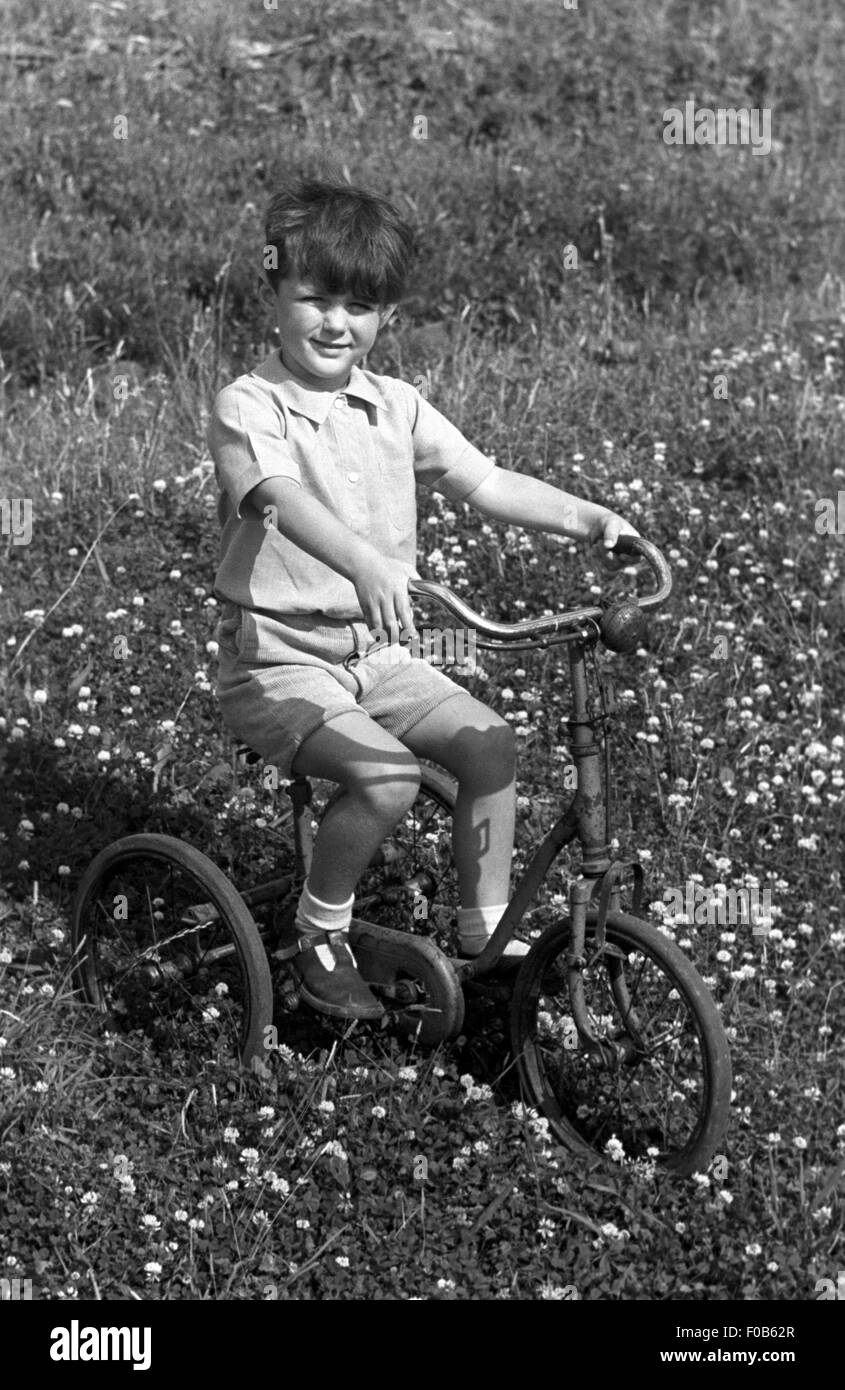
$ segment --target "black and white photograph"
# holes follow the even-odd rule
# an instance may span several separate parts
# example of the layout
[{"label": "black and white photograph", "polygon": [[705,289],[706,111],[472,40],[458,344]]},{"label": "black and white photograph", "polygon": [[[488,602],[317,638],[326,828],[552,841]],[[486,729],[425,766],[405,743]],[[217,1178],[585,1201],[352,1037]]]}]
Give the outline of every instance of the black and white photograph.
[{"label": "black and white photograph", "polygon": [[[623,1309],[625,1339],[605,1338],[605,1370],[776,1363],[807,1373],[831,1325],[821,1309],[804,1341],[797,1305],[845,1300],[845,927],[842,891],[845,779],[845,8],[833,0],[100,0],[4,0],[0,39],[0,1302],[17,1303],[3,1329],[49,1303],[31,1365],[59,1378],[96,1362],[162,1376],[183,1335],[168,1303],[557,1302],[605,1306],[554,1318],[565,1337]],[[213,1369],[231,1307],[191,1323],[197,1376]],[[279,1340],[258,1346],[256,1366],[274,1367]]]}]

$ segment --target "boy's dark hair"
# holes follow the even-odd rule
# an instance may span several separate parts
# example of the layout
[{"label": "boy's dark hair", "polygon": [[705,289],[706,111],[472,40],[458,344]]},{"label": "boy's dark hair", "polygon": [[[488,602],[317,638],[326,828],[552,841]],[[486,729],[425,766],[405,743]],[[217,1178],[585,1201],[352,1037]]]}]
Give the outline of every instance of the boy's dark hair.
[{"label": "boy's dark hair", "polygon": [[396,303],[401,299],[414,250],[414,233],[393,205],[382,197],[344,183],[330,183],[303,177],[273,196],[266,213],[264,265],[268,282],[275,295],[279,281],[290,272],[315,281],[330,294],[352,294],[378,304]]}]

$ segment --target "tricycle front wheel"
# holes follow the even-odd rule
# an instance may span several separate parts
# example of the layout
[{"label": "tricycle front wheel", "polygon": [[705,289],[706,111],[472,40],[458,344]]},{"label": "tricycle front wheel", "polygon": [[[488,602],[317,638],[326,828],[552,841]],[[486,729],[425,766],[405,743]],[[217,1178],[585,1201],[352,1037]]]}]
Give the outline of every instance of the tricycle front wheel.
[{"label": "tricycle front wheel", "polygon": [[727,1126],[732,1082],[728,1045],[718,1010],[698,973],[676,945],[649,923],[623,913],[608,914],[604,948],[595,946],[595,913],[589,912],[582,979],[587,1017],[594,1043],[581,1036],[573,1016],[567,973],[572,928],[568,919],[549,928],[530,950],[517,975],[511,1013],[511,1039],[526,1100],[548,1120],[552,1132],[564,1146],[581,1155],[651,1160],[682,1176],[703,1171],[721,1141]]}]

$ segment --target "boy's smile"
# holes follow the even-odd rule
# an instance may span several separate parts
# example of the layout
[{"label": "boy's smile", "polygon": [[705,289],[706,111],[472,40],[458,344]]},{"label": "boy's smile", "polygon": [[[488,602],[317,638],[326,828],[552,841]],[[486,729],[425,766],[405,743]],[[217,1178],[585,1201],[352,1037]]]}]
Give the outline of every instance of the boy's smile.
[{"label": "boy's smile", "polygon": [[359,298],[353,294],[329,294],[317,283],[292,273],[279,282],[276,303],[282,363],[305,385],[316,390],[338,390],[346,384],[352,366],[365,357],[375,342],[379,329],[387,322],[395,306],[383,306]]}]

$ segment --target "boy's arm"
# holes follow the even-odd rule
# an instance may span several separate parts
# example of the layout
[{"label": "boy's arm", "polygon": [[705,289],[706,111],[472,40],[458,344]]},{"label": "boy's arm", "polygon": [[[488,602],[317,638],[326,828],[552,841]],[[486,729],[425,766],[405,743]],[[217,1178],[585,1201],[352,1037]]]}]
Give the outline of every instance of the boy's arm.
[{"label": "boy's arm", "polygon": [[414,618],[407,586],[409,577],[417,573],[400,561],[384,557],[371,545],[359,537],[320,502],[302,489],[297,481],[287,476],[274,476],[261,482],[248,493],[241,504],[241,514],[263,520],[266,526],[273,526],[304,551],[347,579],[354,585],[365,620],[371,628],[393,633],[394,628],[405,629],[415,636]]},{"label": "boy's arm", "polygon": [[495,521],[591,541],[602,540],[605,550],[611,550],[620,534],[638,534],[632,526],[610,509],[584,500],[531,476],[496,467],[463,501]]}]

